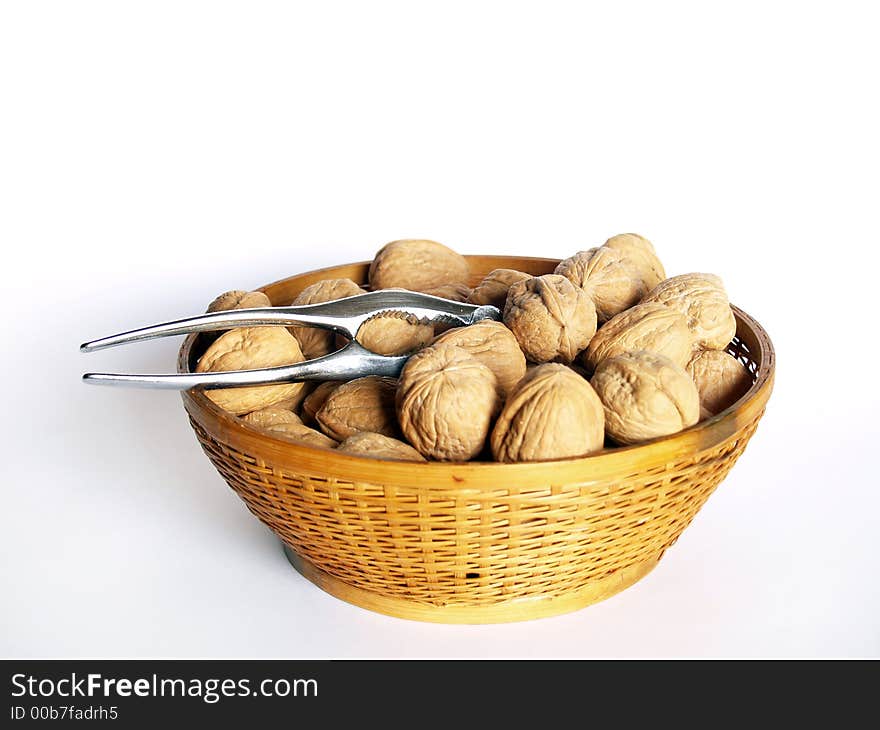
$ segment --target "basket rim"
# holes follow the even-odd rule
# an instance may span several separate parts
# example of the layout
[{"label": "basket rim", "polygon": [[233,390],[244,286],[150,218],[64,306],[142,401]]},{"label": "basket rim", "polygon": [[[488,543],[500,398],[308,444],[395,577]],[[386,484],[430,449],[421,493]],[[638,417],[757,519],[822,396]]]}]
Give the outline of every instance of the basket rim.
[{"label": "basket rim", "polygon": [[[190,418],[214,438],[247,453],[257,453],[269,463],[284,468],[330,474],[335,478],[362,481],[373,472],[381,483],[427,479],[426,486],[452,484],[477,481],[489,486],[509,476],[522,485],[546,483],[548,470],[559,470],[562,484],[569,481],[563,474],[579,474],[581,479],[600,479],[633,470],[635,464],[640,471],[699,454],[739,435],[743,428],[761,416],[771,393],[775,374],[775,350],[767,332],[754,318],[736,305],[731,304],[737,321],[737,333],[742,328],[750,332],[759,349],[755,356],[760,362],[753,384],[743,396],[725,410],[682,431],[633,445],[608,448],[583,456],[529,462],[503,463],[488,461],[446,462],[405,462],[341,453],[332,449],[295,443],[273,436],[246,423],[238,417],[221,409],[197,389],[182,392],[184,407]],[[368,261],[320,268],[280,279],[257,289],[262,291],[300,278],[330,275],[344,268],[368,266]],[[508,262],[558,263],[559,259],[514,256],[467,255],[464,258]],[[178,370],[186,373],[191,349],[197,338],[193,333],[182,343],[178,357]]]}]

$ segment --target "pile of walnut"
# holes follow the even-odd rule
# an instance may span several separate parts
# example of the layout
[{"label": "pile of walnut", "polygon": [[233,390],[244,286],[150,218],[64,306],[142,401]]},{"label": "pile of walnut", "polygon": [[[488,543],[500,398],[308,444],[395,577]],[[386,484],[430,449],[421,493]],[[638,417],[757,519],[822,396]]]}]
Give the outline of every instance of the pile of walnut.
[{"label": "pile of walnut", "polygon": [[[493,270],[471,289],[468,260],[445,246],[429,240],[397,240],[382,247],[373,259],[365,288],[348,279],[328,279],[306,287],[291,304],[326,302],[371,290],[405,288],[459,301],[498,306],[504,322],[489,321],[441,332],[403,317],[386,316],[365,323],[356,339],[370,350],[387,355],[412,353],[398,379],[374,376],[343,382],[295,383],[204,391],[217,405],[276,437],[369,458],[414,461],[534,461],[583,456],[605,449],[673,434],[729,407],[747,391],[753,381],[747,369],[724,350],[735,335],[735,320],[722,282],[716,275],[695,273],[668,278],[651,242],[635,234],[622,234],[562,261],[552,274],[536,276],[509,269]],[[197,371],[249,369],[289,364],[324,355],[345,344],[335,334],[315,328],[266,326],[228,330],[211,343],[198,362]],[[231,291],[213,301],[207,311],[271,305],[262,292]]]}]

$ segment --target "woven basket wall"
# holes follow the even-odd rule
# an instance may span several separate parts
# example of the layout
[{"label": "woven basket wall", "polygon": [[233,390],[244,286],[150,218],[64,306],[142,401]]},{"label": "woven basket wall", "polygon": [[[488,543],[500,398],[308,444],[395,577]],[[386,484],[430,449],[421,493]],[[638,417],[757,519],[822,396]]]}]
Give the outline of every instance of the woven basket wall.
[{"label": "woven basket wall", "polygon": [[[361,458],[283,441],[256,430],[217,408],[198,390],[182,395],[195,434],[214,466],[255,515],[280,537],[292,562],[309,580],[343,600],[386,614],[428,621],[482,623],[523,620],[571,611],[603,599],[632,584],[651,570],[684,530],[739,457],[757,427],[773,387],[774,357],[770,338],[756,321],[734,306],[738,334],[728,349],[754,375],[750,391],[728,410],[679,434],[633,447],[610,449],[586,458],[526,464],[468,463],[464,464],[392,462]],[[323,278],[346,277],[365,282],[367,262],[310,272],[263,288],[275,305],[286,304],[304,287]],[[556,259],[470,256],[474,284],[493,268],[515,268],[535,274],[552,272]],[[178,370],[191,370],[204,343],[195,334],[181,347]]]}]

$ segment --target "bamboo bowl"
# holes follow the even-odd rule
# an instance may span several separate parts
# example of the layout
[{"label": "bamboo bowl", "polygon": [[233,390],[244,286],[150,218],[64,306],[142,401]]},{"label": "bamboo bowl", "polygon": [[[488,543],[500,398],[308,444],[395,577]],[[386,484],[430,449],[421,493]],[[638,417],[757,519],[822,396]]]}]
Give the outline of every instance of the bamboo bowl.
[{"label": "bamboo bowl", "polygon": [[[763,327],[736,306],[737,334],[727,349],[755,376],[752,387],[738,402],[720,414],[678,434],[631,447],[608,449],[588,457],[533,463],[417,463],[374,460],[288,442],[259,431],[217,407],[198,390],[183,393],[184,406],[200,444],[220,474],[254,514],[278,536],[291,563],[310,581],[338,598],[370,610],[402,618],[445,623],[496,623],[534,619],[578,610],[628,588],[654,568],[735,463],[756,429],[772,390],[775,352]],[[346,277],[365,283],[369,261],[318,270],[285,279],[261,288],[275,305],[287,304],[305,287],[324,278]],[[493,256],[469,256],[474,284],[494,268],[514,268],[536,275],[552,272],[559,260]],[[180,348],[178,371],[190,372],[206,344],[200,335],[191,335]]]}]

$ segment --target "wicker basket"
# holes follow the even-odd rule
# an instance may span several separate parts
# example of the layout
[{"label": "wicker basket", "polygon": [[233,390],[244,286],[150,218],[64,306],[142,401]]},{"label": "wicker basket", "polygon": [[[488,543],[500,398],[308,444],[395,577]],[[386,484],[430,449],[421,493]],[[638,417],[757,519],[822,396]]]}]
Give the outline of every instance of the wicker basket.
[{"label": "wicker basket", "polygon": [[[495,623],[531,619],[573,611],[613,595],[646,575],[683,531],[743,451],[765,409],[773,384],[775,354],[767,334],[756,321],[734,306],[738,333],[728,349],[754,373],[755,381],[749,392],[728,410],[678,434],[633,447],[609,449],[589,457],[534,463],[409,463],[368,459],[283,441],[256,430],[218,408],[198,390],[183,393],[184,406],[203,449],[223,477],[253,513],[282,539],[289,559],[306,578],[336,597],[374,611],[403,618],[448,623]],[[306,286],[324,278],[343,277],[366,282],[368,262],[317,270],[263,287],[273,304],[287,304]],[[536,274],[552,272],[558,260],[470,255],[474,283],[493,268],[513,268]],[[191,370],[205,342],[194,334],[181,347],[178,370]]]}]

